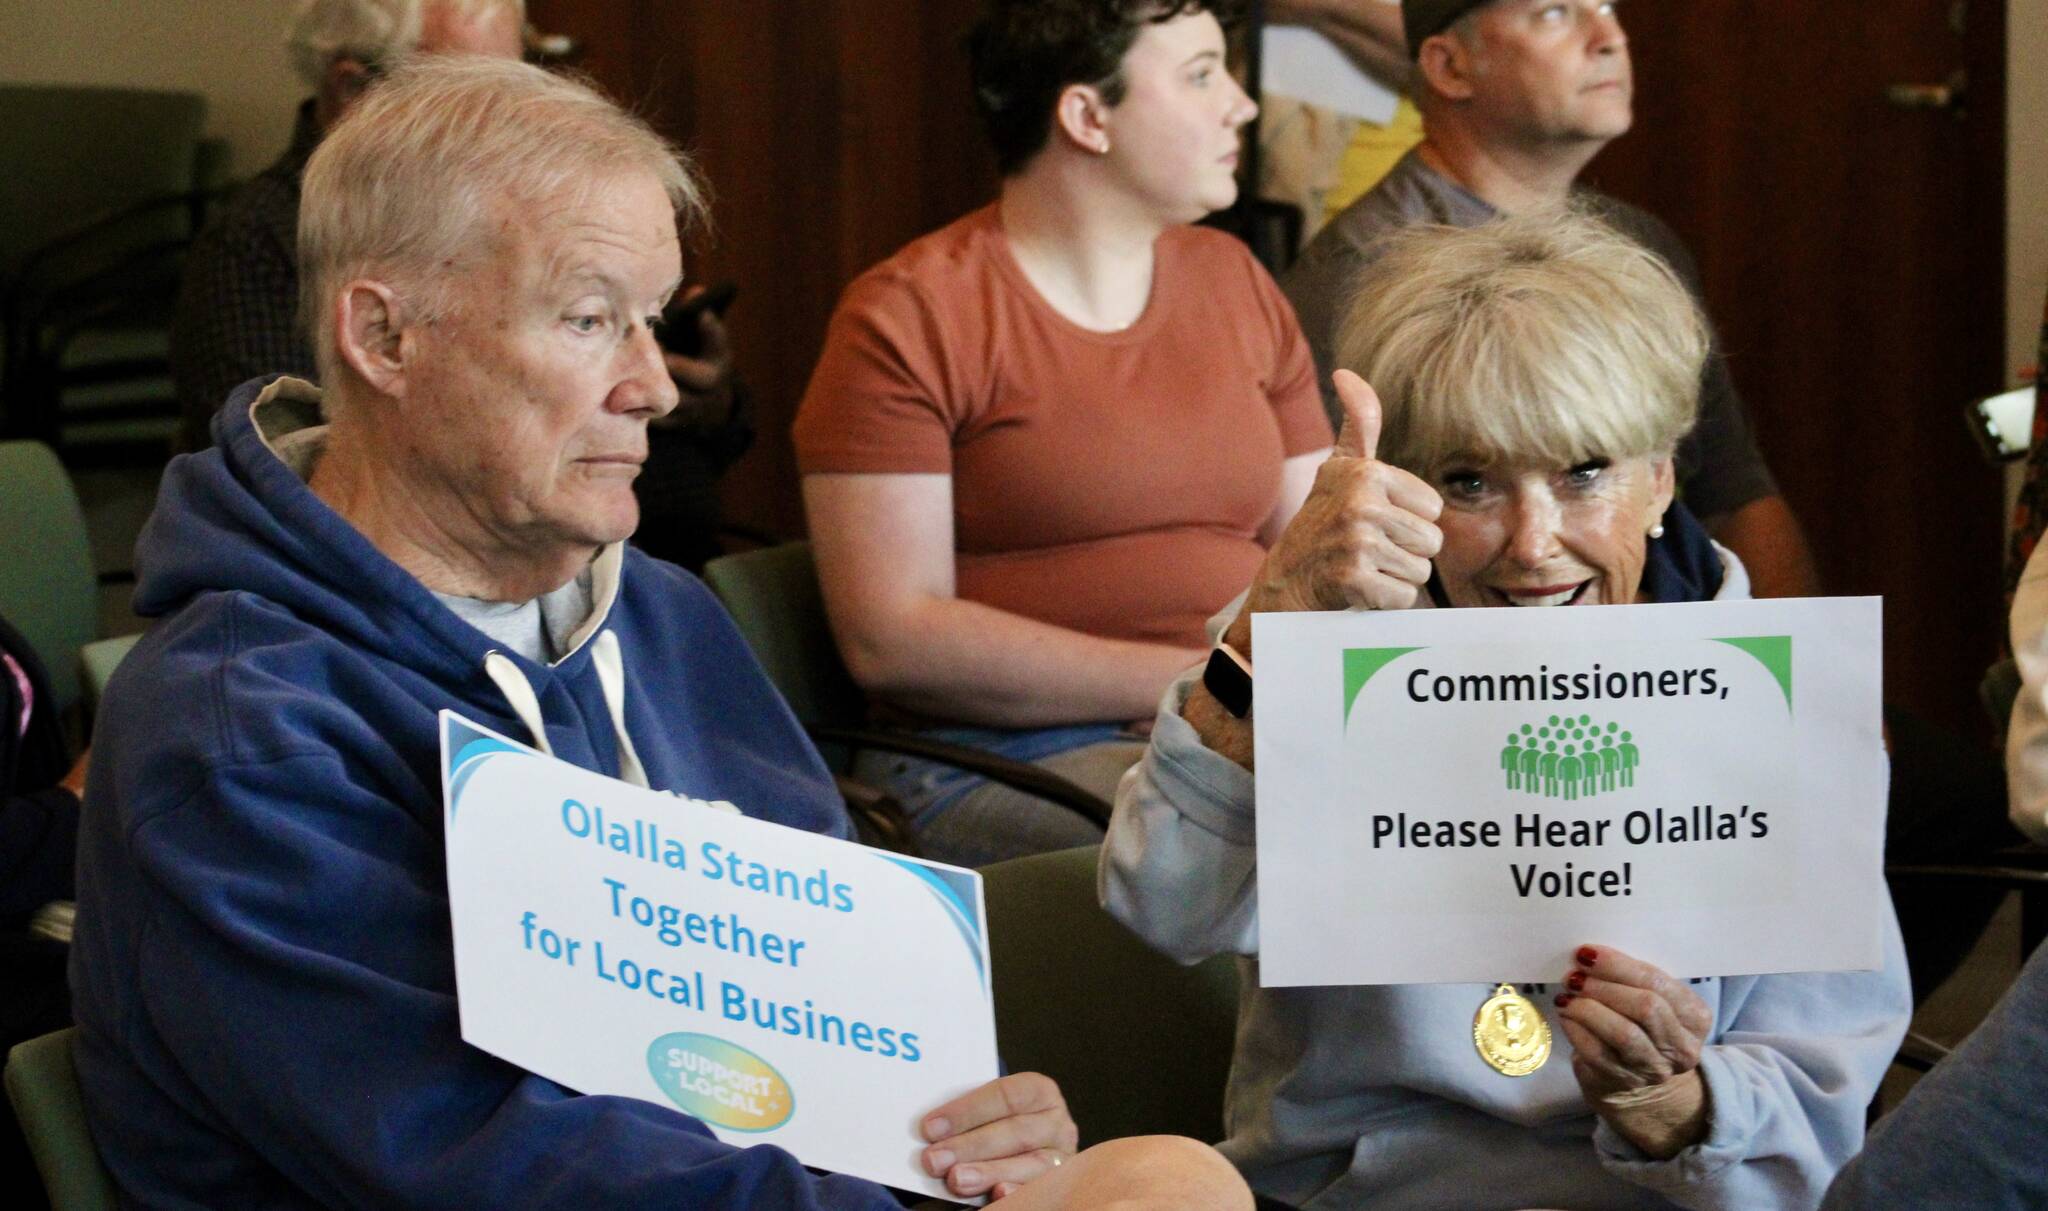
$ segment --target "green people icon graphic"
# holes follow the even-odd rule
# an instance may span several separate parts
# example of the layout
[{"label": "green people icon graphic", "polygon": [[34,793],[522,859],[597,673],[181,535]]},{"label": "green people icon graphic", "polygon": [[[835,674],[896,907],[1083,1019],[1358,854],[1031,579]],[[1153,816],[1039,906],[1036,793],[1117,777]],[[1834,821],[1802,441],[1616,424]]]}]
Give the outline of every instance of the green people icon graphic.
[{"label": "green people icon graphic", "polygon": [[1630,731],[1623,731],[1619,722],[1596,724],[1589,715],[1562,717],[1552,715],[1546,725],[1525,724],[1508,735],[1498,760],[1507,789],[1575,801],[1633,786],[1641,755]]}]

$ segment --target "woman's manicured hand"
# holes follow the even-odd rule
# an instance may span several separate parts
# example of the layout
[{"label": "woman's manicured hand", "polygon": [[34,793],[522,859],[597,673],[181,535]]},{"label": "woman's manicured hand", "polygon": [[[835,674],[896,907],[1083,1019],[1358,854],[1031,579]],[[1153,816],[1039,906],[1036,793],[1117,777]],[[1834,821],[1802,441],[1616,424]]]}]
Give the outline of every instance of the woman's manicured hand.
[{"label": "woman's manicured hand", "polygon": [[1697,1069],[1713,1027],[1713,1014],[1690,986],[1655,966],[1610,947],[1582,946],[1558,1000],[1560,1026],[1574,1050],[1573,1071],[1589,1104],[1615,1129],[1651,1156],[1668,1157],[1698,1141],[1705,1133],[1708,1107]]}]

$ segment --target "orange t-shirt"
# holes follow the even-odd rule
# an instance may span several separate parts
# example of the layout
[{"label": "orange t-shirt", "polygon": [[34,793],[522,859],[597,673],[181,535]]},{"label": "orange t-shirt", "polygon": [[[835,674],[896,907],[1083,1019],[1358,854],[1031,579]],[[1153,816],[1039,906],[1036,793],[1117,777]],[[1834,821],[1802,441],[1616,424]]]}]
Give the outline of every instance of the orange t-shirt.
[{"label": "orange t-shirt", "polygon": [[1263,555],[1255,534],[1278,500],[1283,459],[1331,445],[1310,354],[1291,307],[1242,243],[1214,230],[1177,226],[1157,241],[1152,297],[1134,325],[1114,334],[1089,331],[1060,316],[1024,277],[991,205],[914,242],[852,283],[839,304],[792,432],[802,473],[944,473],[952,476],[958,597],[1093,635],[1201,647],[1205,620],[1246,587]]}]

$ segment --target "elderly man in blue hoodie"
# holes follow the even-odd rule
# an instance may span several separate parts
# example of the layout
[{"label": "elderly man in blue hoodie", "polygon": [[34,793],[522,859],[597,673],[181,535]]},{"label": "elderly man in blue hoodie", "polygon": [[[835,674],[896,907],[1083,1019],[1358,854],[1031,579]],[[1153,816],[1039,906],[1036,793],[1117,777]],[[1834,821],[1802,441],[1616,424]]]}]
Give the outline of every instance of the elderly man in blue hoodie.
[{"label": "elderly man in blue hoodie", "polygon": [[[679,225],[704,209],[692,174],[660,137],[583,86],[510,62],[450,59],[401,68],[325,139],[306,171],[299,249],[324,392],[290,377],[244,385],[216,422],[217,449],[174,463],[140,548],[139,608],[160,619],[109,688],[81,836],[80,922],[74,954],[79,1073],[97,1145],[127,1199],[146,1206],[610,1207],[669,1205],[721,1211],[899,1206],[879,1185],[809,1172],[785,1151],[724,1145],[699,1121],[643,1101],[578,1095],[463,1044],[459,1029],[441,829],[436,712],[451,708],[587,768],[800,828],[844,836],[847,824],[830,776],[714,601],[694,579],[622,546],[638,520],[632,489],[650,422],[678,401],[649,326],[680,282]],[[1220,1157],[1190,1140],[1131,1140],[1072,1155],[1077,1132],[1052,1081],[1017,1073],[934,1109],[924,1123],[926,1168],[964,1198],[993,1192],[1016,1207],[1248,1208],[1251,1198]]]}]

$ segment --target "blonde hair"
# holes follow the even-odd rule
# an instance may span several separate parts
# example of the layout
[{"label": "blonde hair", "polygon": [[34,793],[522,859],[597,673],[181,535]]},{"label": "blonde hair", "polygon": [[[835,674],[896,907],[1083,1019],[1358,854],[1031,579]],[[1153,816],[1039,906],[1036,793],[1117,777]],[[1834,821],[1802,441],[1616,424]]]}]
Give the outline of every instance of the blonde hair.
[{"label": "blonde hair", "polygon": [[308,87],[318,88],[330,64],[338,58],[351,58],[368,66],[387,68],[396,66],[419,45],[426,9],[434,4],[448,8],[465,20],[494,9],[512,9],[523,23],[526,12],[525,0],[301,0],[285,39],[294,67]]},{"label": "blonde hair", "polygon": [[1428,478],[1463,458],[1489,462],[1525,460],[1563,468],[1593,459],[1667,455],[1695,421],[1709,336],[1700,308],[1672,270],[1657,256],[1581,209],[1501,219],[1471,228],[1420,226],[1397,230],[1376,246],[1377,257],[1353,284],[1353,301],[1338,331],[1337,360],[1372,383],[1384,405],[1379,457]]},{"label": "blonde hair", "polygon": [[510,60],[450,54],[411,61],[369,91],[324,138],[304,171],[297,240],[301,316],[310,326],[321,381],[331,389],[342,382],[332,326],[336,293],[347,281],[370,276],[389,283],[425,323],[446,313],[456,279],[494,248],[492,230],[505,211],[604,185],[624,173],[645,172],[660,180],[685,232],[703,224],[709,212],[705,191],[688,159],[641,120],[620,109],[587,84]]}]

